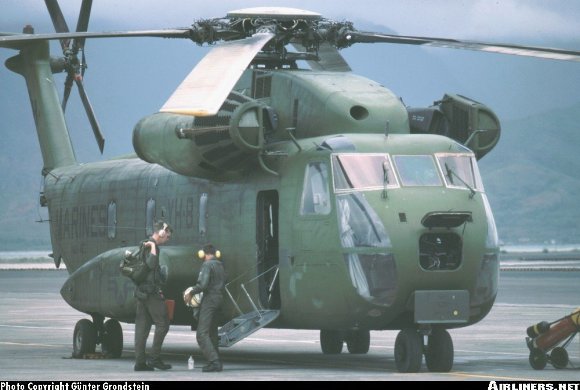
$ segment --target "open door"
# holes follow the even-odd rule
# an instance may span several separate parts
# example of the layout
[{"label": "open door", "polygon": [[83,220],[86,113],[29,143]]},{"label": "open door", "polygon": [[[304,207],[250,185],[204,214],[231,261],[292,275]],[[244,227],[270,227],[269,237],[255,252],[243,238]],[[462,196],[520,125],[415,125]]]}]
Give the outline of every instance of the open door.
[{"label": "open door", "polygon": [[257,225],[256,231],[257,255],[257,262],[258,282],[261,306],[266,309],[280,309],[279,273],[278,269],[279,255],[278,214],[279,207],[278,206],[279,199],[278,192],[273,190],[259,192],[257,198],[257,213],[256,217]]}]

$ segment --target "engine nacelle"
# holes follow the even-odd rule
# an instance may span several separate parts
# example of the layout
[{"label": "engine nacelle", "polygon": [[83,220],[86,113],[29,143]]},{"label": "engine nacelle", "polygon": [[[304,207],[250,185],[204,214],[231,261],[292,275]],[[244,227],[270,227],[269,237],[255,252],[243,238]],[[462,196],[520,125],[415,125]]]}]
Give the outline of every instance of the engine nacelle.
[{"label": "engine nacelle", "polygon": [[225,175],[229,173],[242,171],[255,163],[257,154],[262,150],[264,141],[263,131],[263,106],[255,100],[232,91],[215,116],[199,117],[166,113],[159,113],[143,118],[136,126],[133,133],[133,146],[138,156],[145,161],[158,164],[175,172],[183,175],[214,179],[221,174]]},{"label": "engine nacelle", "polygon": [[442,99],[429,108],[408,108],[411,133],[422,133],[443,135],[453,139],[470,148],[475,154],[478,160],[494,148],[500,138],[501,128],[499,120],[493,111],[483,104],[460,95],[446,94]]}]

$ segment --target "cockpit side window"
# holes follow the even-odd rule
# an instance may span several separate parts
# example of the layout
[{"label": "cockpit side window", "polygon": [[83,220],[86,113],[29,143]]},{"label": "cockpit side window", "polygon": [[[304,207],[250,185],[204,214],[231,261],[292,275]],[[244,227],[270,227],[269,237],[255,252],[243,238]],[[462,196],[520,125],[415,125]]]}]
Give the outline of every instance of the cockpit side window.
[{"label": "cockpit side window", "polygon": [[442,186],[442,182],[435,164],[433,157],[429,155],[395,155],[393,158],[403,186]]},{"label": "cockpit side window", "polygon": [[472,189],[483,191],[483,185],[474,156],[470,154],[437,154],[436,157],[444,176],[445,184],[449,187]]},{"label": "cockpit side window", "polygon": [[331,210],[329,188],[329,182],[328,165],[323,162],[311,162],[306,168],[303,189],[300,212],[301,215],[328,215]]}]

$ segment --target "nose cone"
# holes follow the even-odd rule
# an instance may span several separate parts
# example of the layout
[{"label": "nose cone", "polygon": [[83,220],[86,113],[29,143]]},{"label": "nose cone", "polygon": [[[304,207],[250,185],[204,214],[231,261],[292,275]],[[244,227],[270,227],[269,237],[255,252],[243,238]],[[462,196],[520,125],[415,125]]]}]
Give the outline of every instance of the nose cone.
[{"label": "nose cone", "polygon": [[60,293],[64,300],[72,307],[83,312],[91,312],[96,311],[99,300],[98,293],[98,271],[98,263],[93,259],[70,275],[62,287]]},{"label": "nose cone", "polygon": [[109,315],[115,313],[114,308],[122,305],[130,294],[128,287],[132,287],[132,282],[127,278],[122,276],[119,270],[119,264],[124,255],[125,250],[135,250],[135,246],[127,248],[118,248],[99,255],[89,261],[72,273],[61,288],[61,295],[66,302],[72,307],[82,312],[89,313],[101,313]]},{"label": "nose cone", "polygon": [[73,301],[73,294],[75,282],[70,276],[65,282],[61,288],[60,293],[62,297],[69,305],[74,307],[72,303]]}]

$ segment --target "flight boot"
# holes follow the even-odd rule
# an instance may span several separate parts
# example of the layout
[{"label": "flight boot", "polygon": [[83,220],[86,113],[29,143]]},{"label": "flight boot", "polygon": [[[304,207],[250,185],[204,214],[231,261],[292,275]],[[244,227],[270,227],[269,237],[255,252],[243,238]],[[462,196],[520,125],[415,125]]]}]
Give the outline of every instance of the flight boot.
[{"label": "flight boot", "polygon": [[219,372],[223,371],[223,366],[221,362],[222,361],[217,360],[211,362],[207,365],[202,368],[202,372]]},{"label": "flight boot", "polygon": [[168,370],[172,368],[173,367],[169,364],[164,363],[161,359],[162,358],[157,358],[149,361],[149,366],[153,367],[151,368],[156,368],[160,370]]},{"label": "flight boot", "polygon": [[154,368],[146,363],[144,362],[140,363],[135,363],[134,367],[134,371],[154,371]]}]

